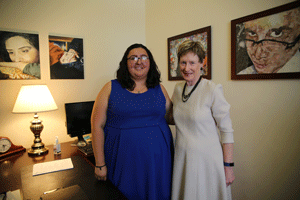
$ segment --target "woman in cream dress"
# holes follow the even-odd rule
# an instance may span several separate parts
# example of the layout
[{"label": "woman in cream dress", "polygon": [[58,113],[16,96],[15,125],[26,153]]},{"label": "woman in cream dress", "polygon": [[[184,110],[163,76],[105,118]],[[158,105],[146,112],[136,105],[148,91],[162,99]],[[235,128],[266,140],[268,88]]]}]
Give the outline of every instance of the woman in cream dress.
[{"label": "woman in cream dress", "polygon": [[226,200],[231,199],[231,194],[230,185],[235,179],[233,171],[233,131],[229,112],[230,106],[225,99],[223,93],[221,85],[216,85],[211,81],[201,77],[201,70],[205,56],[205,53],[200,43],[189,40],[187,40],[178,47],[178,54],[180,70],[185,82],[179,83],[175,87],[172,99],[173,103],[173,114],[176,127],[176,138],[172,193],[172,199],[199,200]]}]

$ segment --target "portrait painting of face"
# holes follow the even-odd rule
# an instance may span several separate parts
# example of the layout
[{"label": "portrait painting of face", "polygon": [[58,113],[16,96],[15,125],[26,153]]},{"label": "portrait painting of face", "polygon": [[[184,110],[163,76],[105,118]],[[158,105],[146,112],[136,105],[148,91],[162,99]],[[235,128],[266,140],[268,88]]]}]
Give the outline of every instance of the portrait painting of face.
[{"label": "portrait painting of face", "polygon": [[283,12],[276,15],[272,15],[268,17],[261,18],[257,20],[250,21],[245,23],[245,39],[246,47],[248,54],[250,58],[253,63],[255,70],[259,73],[277,73],[299,50],[300,42],[299,38],[300,34],[300,13],[299,9],[294,9],[294,10]]},{"label": "portrait painting of face", "polygon": [[18,32],[0,31],[0,79],[41,79],[40,66],[39,41],[38,34],[33,34]]},{"label": "portrait painting of face", "polygon": [[5,42],[5,46],[9,56],[12,62],[19,62],[34,63],[38,63],[39,61],[39,51],[31,44],[30,44],[29,40],[23,37],[19,36],[13,36],[15,37],[8,38]]},{"label": "portrait painting of face", "polygon": [[[264,76],[270,74],[284,74],[285,78],[289,73],[300,73],[300,8],[298,4],[298,7],[291,9],[287,9],[281,12],[276,13],[250,20],[246,20],[242,23],[232,24],[232,29],[235,28],[236,39],[235,52],[235,72],[237,76],[242,75],[262,75]],[[263,15],[263,12],[256,15],[259,16]],[[278,75],[271,75],[275,77]]]}]

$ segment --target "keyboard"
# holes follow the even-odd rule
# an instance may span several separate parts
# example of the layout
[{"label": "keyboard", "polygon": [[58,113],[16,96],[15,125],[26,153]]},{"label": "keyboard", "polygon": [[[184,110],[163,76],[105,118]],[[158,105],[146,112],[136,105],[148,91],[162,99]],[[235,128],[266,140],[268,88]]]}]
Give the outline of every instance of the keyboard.
[{"label": "keyboard", "polygon": [[92,143],[87,143],[87,145],[82,147],[78,147],[78,148],[84,155],[88,156],[93,155],[93,152]]}]

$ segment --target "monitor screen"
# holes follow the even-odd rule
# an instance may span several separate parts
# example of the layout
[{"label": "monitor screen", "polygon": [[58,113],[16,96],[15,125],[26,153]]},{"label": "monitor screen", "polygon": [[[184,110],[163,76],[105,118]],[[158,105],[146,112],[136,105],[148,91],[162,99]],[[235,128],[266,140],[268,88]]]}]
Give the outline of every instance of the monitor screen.
[{"label": "monitor screen", "polygon": [[67,133],[72,137],[78,137],[78,141],[83,139],[83,135],[91,133],[91,124],[90,122],[94,101],[89,101],[85,102],[65,103],[66,121]]}]

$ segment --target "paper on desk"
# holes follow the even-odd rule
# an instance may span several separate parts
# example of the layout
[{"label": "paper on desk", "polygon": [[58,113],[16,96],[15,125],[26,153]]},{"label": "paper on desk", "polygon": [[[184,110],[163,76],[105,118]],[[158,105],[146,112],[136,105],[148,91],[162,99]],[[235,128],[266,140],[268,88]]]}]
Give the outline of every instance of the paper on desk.
[{"label": "paper on desk", "polygon": [[67,159],[58,160],[47,162],[36,164],[33,165],[33,176],[39,175],[47,173],[59,171],[64,170],[71,169],[73,168],[73,164],[71,158],[67,158]]},{"label": "paper on desk", "polygon": [[20,193],[20,189],[13,191],[8,191],[6,194],[6,198],[3,199],[10,200],[22,200],[21,194]]}]

